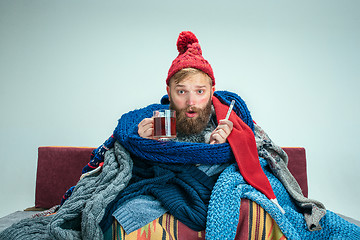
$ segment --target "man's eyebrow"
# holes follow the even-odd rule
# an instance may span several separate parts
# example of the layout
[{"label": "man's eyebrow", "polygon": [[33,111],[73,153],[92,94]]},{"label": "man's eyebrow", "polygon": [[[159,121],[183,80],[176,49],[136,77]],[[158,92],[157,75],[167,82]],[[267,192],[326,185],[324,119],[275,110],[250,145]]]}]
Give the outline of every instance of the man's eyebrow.
[{"label": "man's eyebrow", "polygon": [[[206,88],[206,85],[196,85],[195,88]],[[178,84],[180,85],[176,85],[175,88],[182,88],[187,86],[185,85]]]}]

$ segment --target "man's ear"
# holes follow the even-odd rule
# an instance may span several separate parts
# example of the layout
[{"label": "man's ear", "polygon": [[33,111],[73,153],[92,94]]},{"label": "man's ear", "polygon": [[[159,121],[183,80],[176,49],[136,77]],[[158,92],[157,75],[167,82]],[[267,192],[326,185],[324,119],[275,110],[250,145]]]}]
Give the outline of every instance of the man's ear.
[{"label": "man's ear", "polygon": [[215,86],[212,86],[211,89],[211,95],[212,97],[215,91]]},{"label": "man's ear", "polygon": [[171,100],[170,97],[170,87],[168,86],[167,85],[166,89],[169,99],[170,100]]}]

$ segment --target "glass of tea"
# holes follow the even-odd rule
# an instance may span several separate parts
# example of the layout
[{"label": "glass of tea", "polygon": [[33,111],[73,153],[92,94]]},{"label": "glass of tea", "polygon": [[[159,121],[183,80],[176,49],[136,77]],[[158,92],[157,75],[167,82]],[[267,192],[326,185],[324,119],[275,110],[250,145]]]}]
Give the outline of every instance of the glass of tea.
[{"label": "glass of tea", "polygon": [[176,136],[176,112],[173,110],[161,109],[163,110],[159,110],[153,111],[154,125],[154,139],[161,140],[166,140],[177,137]]}]

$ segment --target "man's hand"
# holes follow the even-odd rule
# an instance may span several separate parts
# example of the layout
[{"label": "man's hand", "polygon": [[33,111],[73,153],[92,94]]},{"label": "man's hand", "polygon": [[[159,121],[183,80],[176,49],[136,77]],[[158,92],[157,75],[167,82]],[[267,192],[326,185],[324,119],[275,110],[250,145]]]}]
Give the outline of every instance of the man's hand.
[{"label": "man's hand", "polygon": [[216,144],[225,143],[233,128],[233,124],[231,121],[223,119],[225,120],[219,120],[219,124],[217,127],[212,133],[210,137],[210,144]]},{"label": "man's hand", "polygon": [[139,136],[145,138],[150,138],[150,140],[153,136],[154,126],[154,119],[152,118],[145,118],[139,123],[138,128],[138,132]]}]

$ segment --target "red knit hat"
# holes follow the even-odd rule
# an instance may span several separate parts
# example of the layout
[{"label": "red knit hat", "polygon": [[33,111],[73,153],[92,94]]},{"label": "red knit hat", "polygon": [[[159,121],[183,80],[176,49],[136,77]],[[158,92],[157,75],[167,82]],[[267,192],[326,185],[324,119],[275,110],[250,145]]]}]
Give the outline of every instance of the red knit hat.
[{"label": "red knit hat", "polygon": [[197,38],[192,32],[188,31],[182,31],[179,35],[177,42],[177,48],[180,54],[174,60],[169,70],[167,79],[166,80],[166,84],[169,85],[169,81],[172,76],[177,72],[182,69],[187,68],[195,68],[200,70],[207,74],[212,80],[212,85],[215,86],[215,80],[212,68],[211,67],[207,60],[204,59],[202,55],[202,51]]}]

